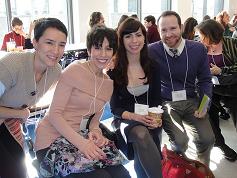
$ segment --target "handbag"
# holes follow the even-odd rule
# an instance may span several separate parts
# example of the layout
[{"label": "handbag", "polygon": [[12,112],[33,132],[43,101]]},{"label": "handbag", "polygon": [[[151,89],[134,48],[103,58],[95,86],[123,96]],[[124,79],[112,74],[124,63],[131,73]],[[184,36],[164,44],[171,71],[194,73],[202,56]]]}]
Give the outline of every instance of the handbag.
[{"label": "handbag", "polygon": [[218,76],[218,80],[220,85],[214,85],[213,88],[213,93],[217,94],[221,96],[226,96],[237,97],[237,73],[230,73],[232,74],[220,75]]},{"label": "handbag", "polygon": [[200,162],[199,161],[190,159],[183,155],[177,154],[176,152],[169,150],[168,150],[166,145],[165,144],[162,150],[162,154],[163,158],[162,163],[162,170],[163,178],[215,178],[215,177],[212,172],[207,166]]}]

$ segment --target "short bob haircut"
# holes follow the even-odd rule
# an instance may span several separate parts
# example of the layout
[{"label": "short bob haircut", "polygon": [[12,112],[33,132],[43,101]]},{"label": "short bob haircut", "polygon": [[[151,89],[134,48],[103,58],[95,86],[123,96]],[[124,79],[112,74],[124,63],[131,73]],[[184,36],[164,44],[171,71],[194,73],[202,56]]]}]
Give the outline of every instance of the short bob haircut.
[{"label": "short bob haircut", "polygon": [[121,23],[121,24],[118,29],[118,40],[119,38],[118,50],[115,56],[115,82],[120,85],[127,85],[128,83],[127,68],[128,70],[128,60],[125,46],[124,45],[124,36],[131,33],[137,32],[140,28],[144,37],[144,45],[140,53],[140,63],[143,69],[145,74],[144,78],[148,77],[147,78],[149,83],[150,79],[150,65],[151,61],[148,55],[147,39],[146,30],[143,24],[139,21],[131,17],[130,17]]},{"label": "short bob haircut", "polygon": [[207,20],[206,20],[202,22],[198,25],[197,24],[196,29],[203,35],[205,36],[203,37],[208,39],[210,44],[217,44],[223,39],[223,35],[224,29],[222,25],[216,21],[211,19]]},{"label": "short bob haircut", "polygon": [[109,43],[109,47],[113,49],[113,55],[115,54],[118,46],[118,38],[115,30],[111,28],[108,28],[104,26],[95,26],[88,32],[87,37],[87,42],[86,40],[87,50],[90,51],[91,51],[92,46],[99,47],[101,47],[104,40],[105,37],[107,39]]},{"label": "short bob haircut", "polygon": [[34,38],[37,42],[40,38],[48,28],[55,28],[65,34],[66,38],[68,35],[67,29],[66,27],[59,19],[55,18],[43,18],[39,20],[38,20],[36,24],[35,23],[34,34]]},{"label": "short bob haircut", "polygon": [[11,23],[12,27],[18,26],[22,26],[23,24],[22,20],[21,20],[17,17],[15,17],[13,18]]}]

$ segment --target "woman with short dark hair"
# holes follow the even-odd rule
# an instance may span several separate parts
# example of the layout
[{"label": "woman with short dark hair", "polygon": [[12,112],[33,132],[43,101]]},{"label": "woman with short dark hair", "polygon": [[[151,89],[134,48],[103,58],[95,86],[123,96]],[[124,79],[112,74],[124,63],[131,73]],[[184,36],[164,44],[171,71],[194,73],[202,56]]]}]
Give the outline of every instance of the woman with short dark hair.
[{"label": "woman with short dark hair", "polygon": [[61,58],[62,58],[67,40],[67,30],[64,24],[59,20],[55,18],[46,18],[39,22],[35,28],[35,38],[33,39],[33,43],[35,50],[34,52],[16,53],[10,53],[4,56],[0,61],[0,177],[15,178],[26,178],[27,176],[25,164],[24,145],[23,135],[21,131],[21,124],[26,121],[30,114],[29,108],[35,105],[48,90],[55,85],[61,73],[61,67],[58,63]]},{"label": "woman with short dark hair", "polygon": [[[36,138],[35,147],[37,158],[40,164],[40,173],[44,176],[53,177],[55,176],[81,178],[130,178],[129,174],[122,164],[122,157],[118,150],[113,143],[103,136],[102,131],[99,126],[100,117],[101,117],[105,103],[110,99],[112,93],[113,83],[103,71],[106,68],[117,49],[117,35],[115,31],[104,26],[96,26],[91,29],[87,35],[87,48],[89,56],[89,60],[83,63],[77,60],[70,64],[63,72],[56,88],[52,102],[48,113],[39,124],[36,131]],[[80,130],[80,125],[90,117],[89,127],[85,130]]]},{"label": "woman with short dark hair", "polygon": [[[212,103],[209,112],[211,125],[216,138],[215,142],[215,146],[219,147],[222,151],[226,159],[234,162],[237,158],[237,153],[226,144],[223,136],[221,130],[219,123],[219,108],[218,106],[221,100],[223,100],[225,104],[230,110],[235,127],[236,127],[237,109],[237,95],[232,93],[236,91],[235,90],[237,83],[233,85],[230,82],[229,86],[222,86],[221,79],[222,77],[234,74],[237,72],[237,39],[232,38],[228,37],[223,37],[224,29],[222,25],[214,20],[205,20],[199,24],[196,28],[199,33],[200,37],[200,41],[207,47],[208,52],[208,56],[210,67],[211,73],[213,76],[213,81],[215,81],[213,86],[213,90]],[[227,89],[225,94],[219,91],[223,88]],[[228,87],[232,85],[229,91]]]}]

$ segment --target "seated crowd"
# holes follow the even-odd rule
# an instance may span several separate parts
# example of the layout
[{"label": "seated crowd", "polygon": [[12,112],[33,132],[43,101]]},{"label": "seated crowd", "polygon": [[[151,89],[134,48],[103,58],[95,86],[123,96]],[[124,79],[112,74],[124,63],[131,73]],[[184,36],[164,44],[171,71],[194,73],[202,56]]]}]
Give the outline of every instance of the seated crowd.
[{"label": "seated crowd", "polygon": [[[186,20],[183,29],[180,15],[173,11],[165,11],[158,17],[156,26],[155,17],[150,15],[144,18],[144,25],[134,16],[122,16],[116,29],[106,27],[102,12],[92,12],[89,23],[90,29],[87,34],[86,43],[88,56],[85,62],[75,60],[64,69],[58,63],[63,56],[67,40],[68,32],[64,24],[56,18],[43,18],[32,22],[28,35],[22,31],[23,23],[19,18],[12,19],[12,32],[5,35],[1,50],[7,50],[7,43],[14,41],[17,48],[34,50],[21,53],[11,52],[0,59],[0,178],[27,178],[27,173],[24,158],[24,138],[20,126],[30,117],[30,110],[48,90],[54,89],[53,98],[47,113],[39,122],[36,129],[36,138],[34,146],[38,163],[38,171],[41,177],[92,178],[127,178],[132,177],[123,165],[127,160],[134,160],[134,169],[138,178],[162,178],[162,163],[161,144],[162,128],[166,132],[169,138],[171,149],[176,152],[185,155],[190,138],[195,143],[197,160],[209,167],[210,155],[213,146],[219,147],[228,161],[236,161],[237,153],[227,145],[221,131],[219,120],[221,113],[227,114],[222,105],[226,106],[236,128],[237,106],[237,82],[236,78],[237,68],[237,39],[231,37],[235,31],[236,19],[230,26],[228,13],[224,11],[217,15],[216,20],[210,19],[204,20],[198,24],[197,20],[191,17]],[[113,118],[112,124],[117,138],[116,143],[106,137],[100,123],[100,119],[103,113],[104,106],[109,101]],[[161,105],[163,110],[162,122],[157,122],[156,118],[148,114],[148,109]],[[212,101],[202,110],[198,109],[204,95]],[[86,128],[81,128],[86,121]],[[32,39],[31,32],[35,32]]]}]

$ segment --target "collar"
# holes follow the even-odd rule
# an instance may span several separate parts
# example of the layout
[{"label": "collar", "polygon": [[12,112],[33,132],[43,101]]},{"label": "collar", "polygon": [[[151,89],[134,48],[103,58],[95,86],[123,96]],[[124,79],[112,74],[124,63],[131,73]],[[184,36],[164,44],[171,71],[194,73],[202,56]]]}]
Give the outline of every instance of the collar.
[{"label": "collar", "polygon": [[[179,57],[182,52],[185,46],[185,39],[181,38],[181,41],[177,49],[178,51],[177,55],[178,55]],[[163,45],[167,53],[172,57],[174,57],[174,55],[169,49],[171,48],[169,47],[164,43],[163,44]]]}]

